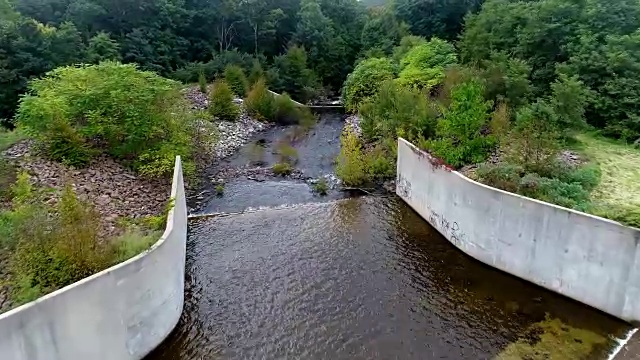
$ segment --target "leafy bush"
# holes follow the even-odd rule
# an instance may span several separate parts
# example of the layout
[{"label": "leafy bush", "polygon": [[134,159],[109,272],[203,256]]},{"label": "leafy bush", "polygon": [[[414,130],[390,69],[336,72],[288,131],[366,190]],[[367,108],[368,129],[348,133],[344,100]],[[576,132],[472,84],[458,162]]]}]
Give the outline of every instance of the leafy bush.
[{"label": "leafy bush", "polygon": [[410,36],[405,36],[400,40],[400,44],[394,49],[393,56],[394,61],[398,63],[404,58],[409,51],[416,47],[427,43],[427,41],[424,37],[412,35],[408,35]]},{"label": "leafy bush", "polygon": [[207,80],[203,69],[202,67],[199,71],[198,76],[198,82],[200,91],[204,94],[208,93],[207,92]]},{"label": "leafy bush", "polygon": [[288,143],[286,141],[282,141],[276,145],[276,150],[280,160],[280,163],[287,163],[291,165],[295,164],[298,160],[298,154],[297,150]]},{"label": "leafy bush", "polygon": [[421,146],[426,146],[434,155],[442,159],[451,166],[458,167],[468,164],[479,163],[485,160],[496,144],[496,140],[494,136],[484,133],[486,128],[492,103],[483,99],[483,88],[478,81],[469,81],[453,88],[451,94],[451,104],[444,112],[443,117],[436,126],[436,139],[424,142]]},{"label": "leafy bush", "polygon": [[617,205],[608,204],[604,205],[596,205],[589,213],[619,222],[625,225],[640,228],[640,208],[632,205]]},{"label": "leafy bush", "polygon": [[[191,151],[190,137],[188,133],[190,119],[187,105],[175,82],[163,78],[153,73],[140,71],[133,65],[124,65],[113,62],[104,62],[98,65],[70,66],[56,69],[43,78],[31,82],[31,94],[22,98],[17,116],[19,126],[42,143],[48,155],[55,160],[80,165],[87,162],[94,154],[104,152],[117,159],[128,162],[137,170],[143,165],[154,167],[153,163],[148,162],[181,155],[189,162]],[[172,166],[164,169],[163,174],[171,174]]]},{"label": "leafy bush", "polygon": [[368,176],[372,179],[379,181],[395,178],[396,172],[396,158],[397,156],[396,141],[389,141],[395,146],[391,147],[384,143],[377,144],[372,148],[364,153]]},{"label": "leafy bush", "polygon": [[140,227],[129,230],[114,240],[101,239],[99,216],[91,205],[78,200],[70,186],[65,188],[59,201],[53,206],[43,204],[42,192],[35,190],[29,181],[29,176],[24,173],[19,175],[13,189],[12,210],[0,212],[0,233],[1,245],[12,250],[9,265],[11,273],[11,296],[16,305],[33,300],[40,296],[80,280],[128,258],[146,249],[159,238],[160,232],[149,232]]},{"label": "leafy bush", "polygon": [[320,195],[325,195],[328,193],[329,187],[325,178],[319,178],[312,186],[312,191]]},{"label": "leafy bush", "polygon": [[275,96],[275,106],[276,110],[274,119],[277,123],[281,124],[288,125],[294,124],[298,122],[300,114],[300,110],[298,106],[294,103],[287,93],[284,93],[279,96]]},{"label": "leafy bush", "polygon": [[592,182],[597,181],[593,168],[579,169],[568,172],[564,178],[554,178],[544,177],[534,172],[527,172],[521,166],[509,164],[486,164],[480,166],[476,171],[476,175],[481,182],[494,187],[561,206],[581,211],[589,211],[592,207],[590,199],[590,191],[595,186]]},{"label": "leafy bush", "polygon": [[286,92],[293,98],[300,102],[305,103],[315,96],[319,85],[316,75],[308,66],[307,59],[307,54],[304,47],[290,46],[285,54],[274,58],[274,63],[272,69],[268,72],[269,84],[276,92],[281,93]]},{"label": "leafy bush", "polygon": [[283,163],[276,163],[272,168],[272,172],[276,175],[281,176],[285,176],[291,174],[293,170],[293,168],[290,164],[286,162],[281,162]]},{"label": "leafy bush", "polygon": [[497,165],[493,164],[481,164],[477,169],[475,173],[476,176],[479,181],[490,186],[514,193],[518,193],[521,178],[524,173],[524,169],[518,165],[508,164],[501,164]]},{"label": "leafy bush", "polygon": [[556,115],[556,120],[558,128],[563,130],[566,133],[572,130],[577,130],[586,127],[585,112],[585,108],[587,100],[587,90],[582,82],[576,76],[570,77],[564,74],[559,74],[558,79],[551,85],[552,95],[549,102]]},{"label": "leafy bush", "polygon": [[248,81],[242,68],[236,65],[228,65],[224,71],[224,77],[226,82],[229,86],[235,95],[240,97],[244,97],[248,91],[249,85]]},{"label": "leafy bush", "polygon": [[394,79],[395,69],[393,64],[389,58],[370,58],[359,63],[351,74],[347,78],[344,84],[342,96],[345,106],[348,111],[355,112],[359,109],[360,105],[368,98],[376,95],[381,86],[385,81]]},{"label": "leafy bush", "polygon": [[277,110],[275,100],[273,94],[268,91],[265,80],[260,78],[252,87],[244,101],[245,108],[251,116],[263,121],[271,121],[275,118],[276,110]]},{"label": "leafy bush", "polygon": [[367,171],[362,146],[359,139],[353,131],[348,128],[343,131],[341,138],[341,146],[340,153],[337,159],[336,174],[346,186],[359,186],[365,184],[370,180]]},{"label": "leafy bush", "polygon": [[399,84],[420,89],[430,89],[441,82],[443,80],[445,69],[449,66],[457,63],[457,58],[455,49],[452,44],[437,38],[433,38],[426,43],[416,46],[407,52],[400,62],[400,72],[398,80]]},{"label": "leafy bush", "polygon": [[559,135],[555,126],[555,114],[552,108],[542,101],[537,102],[522,108],[518,111],[513,128],[507,137],[502,148],[506,157],[509,161],[522,166],[528,171],[543,173],[548,166],[553,165],[558,153],[560,147],[559,140]]},{"label": "leafy bush", "polygon": [[260,80],[264,80],[264,79],[266,75],[262,67],[262,66],[258,60],[254,60],[251,69],[249,73],[248,80],[250,85],[253,86]]},{"label": "leafy bush", "polygon": [[479,74],[485,82],[486,90],[486,97],[497,102],[501,102],[514,109],[515,109],[529,102],[533,92],[533,87],[529,79],[531,71],[531,66],[526,62],[516,58],[511,58],[506,52],[492,52],[490,58],[481,62],[482,69]]},{"label": "leafy bush", "polygon": [[438,112],[434,105],[424,94],[417,90],[400,87],[394,81],[387,81],[382,84],[378,93],[374,96],[369,98],[360,106],[361,126],[365,140],[371,141],[383,138],[395,138],[401,135],[411,141],[421,138],[429,138],[434,135]]},{"label": "leafy bush", "polygon": [[209,101],[209,111],[211,115],[219,120],[228,121],[236,121],[240,114],[240,109],[233,101],[233,95],[231,90],[224,80],[217,80],[213,85]]}]

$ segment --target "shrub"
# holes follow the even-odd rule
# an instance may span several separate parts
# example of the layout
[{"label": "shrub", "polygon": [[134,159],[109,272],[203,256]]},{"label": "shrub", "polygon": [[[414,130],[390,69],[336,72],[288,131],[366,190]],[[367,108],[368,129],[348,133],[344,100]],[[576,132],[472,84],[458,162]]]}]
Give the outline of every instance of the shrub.
[{"label": "shrub", "polygon": [[488,99],[504,103],[511,108],[516,109],[521,106],[528,103],[533,93],[533,87],[529,79],[531,71],[531,67],[526,61],[510,57],[506,52],[492,52],[490,58],[481,62],[482,69],[479,74],[484,80],[486,88],[485,92]]},{"label": "shrub", "polygon": [[224,185],[222,184],[218,184],[217,186],[216,184],[215,191],[217,196],[222,196],[224,193]]},{"label": "shrub", "polygon": [[276,110],[276,105],[274,97],[268,90],[264,79],[259,79],[252,87],[247,96],[244,102],[245,107],[250,115],[262,121],[271,121],[275,118]]},{"label": "shrub", "polygon": [[524,195],[561,206],[574,209],[581,211],[588,211],[590,207],[590,199],[589,192],[583,188],[580,184],[574,183],[567,183],[557,179],[552,179],[541,177],[534,173],[525,175],[521,180],[519,192]]},{"label": "shrub", "polygon": [[252,66],[251,70],[249,73],[248,80],[250,85],[252,86],[256,84],[260,79],[264,80],[266,75],[262,67],[262,66],[258,60],[254,60]]},{"label": "shrub", "polygon": [[199,88],[202,93],[206,94],[207,92],[207,80],[203,68],[201,68],[199,69],[198,78]]},{"label": "shrub", "polygon": [[280,163],[287,163],[291,165],[296,163],[298,159],[298,154],[297,150],[288,143],[283,141],[276,145],[276,150],[278,154],[280,159]]},{"label": "shrub", "polygon": [[140,161],[142,154],[151,154],[150,159],[165,157],[153,155],[158,151],[183,156],[187,164],[190,160],[191,151],[190,137],[188,133],[190,119],[187,105],[175,82],[149,72],[139,71],[135,65],[124,65],[113,62],[103,62],[98,65],[69,66],[56,69],[43,78],[31,81],[31,94],[21,99],[17,117],[18,124],[28,134],[36,138],[45,148],[45,152],[54,159],[76,165],[84,164],[95,154],[104,152],[117,159],[128,162],[137,170],[143,165],[151,166],[155,165]]},{"label": "shrub", "polygon": [[408,35],[410,36],[405,36],[400,40],[400,44],[394,49],[393,56],[395,62],[399,63],[406,55],[409,51],[416,47],[427,43],[426,39],[420,36]]},{"label": "shrub", "polygon": [[292,166],[288,163],[284,162],[282,163],[276,163],[272,168],[273,173],[276,175],[281,176],[285,176],[291,174],[293,170]]},{"label": "shrub", "polygon": [[281,95],[275,97],[275,105],[276,111],[275,116],[273,120],[280,124],[288,125],[295,124],[299,122],[303,114],[303,110],[297,105],[291,99],[288,94],[284,93]]},{"label": "shrub", "polygon": [[553,109],[556,115],[556,120],[558,128],[563,130],[565,133],[575,130],[581,129],[586,126],[585,113],[585,108],[587,100],[587,90],[582,82],[576,76],[570,77],[561,73],[556,81],[551,85],[552,95],[549,101],[550,105]]},{"label": "shrub", "polygon": [[443,79],[445,70],[448,66],[458,63],[455,49],[452,44],[437,38],[433,38],[425,43],[414,47],[400,60],[400,72],[398,80],[399,84],[420,89],[429,89],[440,83]]},{"label": "shrub", "polygon": [[273,67],[270,71],[269,80],[269,85],[277,92],[281,93],[286,92],[299,102],[305,103],[314,97],[319,86],[317,78],[314,72],[308,67],[307,60],[307,53],[303,47],[292,46],[287,49],[286,54],[275,57]]},{"label": "shrub", "polygon": [[352,130],[348,128],[341,134],[341,146],[340,153],[337,160],[336,173],[345,185],[350,186],[359,186],[368,182],[369,178],[365,162],[365,159],[360,141]]},{"label": "shrub", "polygon": [[453,88],[451,95],[452,101],[448,109],[444,111],[443,117],[438,123],[436,129],[436,139],[423,143],[434,155],[442,159],[451,166],[458,167],[468,164],[479,163],[485,160],[496,144],[496,139],[491,135],[483,133],[489,118],[489,111],[492,105],[490,101],[485,101],[483,95],[483,89],[478,81],[469,81]]},{"label": "shrub", "polygon": [[209,103],[209,111],[211,115],[219,120],[228,121],[236,121],[240,113],[240,109],[233,101],[233,95],[231,90],[224,80],[218,80],[213,84],[213,88],[211,92]]},{"label": "shrub", "polygon": [[388,147],[386,144],[378,144],[364,154],[367,167],[367,172],[370,179],[377,180],[379,181],[394,178],[396,173],[396,165],[397,149]]},{"label": "shrub", "polygon": [[554,164],[556,158],[560,147],[558,133],[555,127],[555,114],[551,108],[543,101],[538,102],[522,108],[518,111],[514,125],[505,142],[502,148],[506,157],[509,161],[524,167],[526,171],[544,173],[549,166]]},{"label": "shrub", "polygon": [[481,164],[477,169],[475,173],[478,180],[479,181],[490,186],[514,193],[518,192],[522,175],[524,173],[524,169],[520,166],[511,164]]},{"label": "shrub", "polygon": [[320,195],[327,195],[329,188],[329,187],[325,178],[319,178],[312,186],[312,191]]},{"label": "shrub", "polygon": [[357,65],[352,73],[348,75],[343,88],[343,101],[347,110],[352,112],[356,112],[364,101],[368,98],[376,95],[382,84],[386,81],[394,78],[395,71],[394,66],[390,59],[386,58],[372,58],[362,61]]},{"label": "shrub", "polygon": [[236,65],[228,65],[224,71],[224,77],[226,82],[229,86],[235,95],[241,97],[241,98],[245,96],[249,87],[248,81],[242,68]]},{"label": "shrub", "polygon": [[392,81],[386,81],[381,85],[379,93],[365,101],[360,107],[361,127],[366,140],[371,141],[383,138],[395,138],[400,135],[406,137],[411,141],[421,138],[429,138],[434,135],[438,111],[425,95],[417,90],[400,87]]},{"label": "shrub", "polygon": [[70,186],[65,188],[59,201],[53,206],[43,204],[42,193],[35,190],[31,185],[27,174],[20,174],[12,189],[14,193],[11,210],[0,213],[0,237],[3,241],[2,245],[13,249],[9,263],[11,274],[12,298],[16,305],[33,300],[40,296],[80,280],[134,255],[147,248],[160,237],[160,232],[150,232],[140,228],[133,228],[114,240],[101,239],[99,216],[91,205],[78,200]]}]

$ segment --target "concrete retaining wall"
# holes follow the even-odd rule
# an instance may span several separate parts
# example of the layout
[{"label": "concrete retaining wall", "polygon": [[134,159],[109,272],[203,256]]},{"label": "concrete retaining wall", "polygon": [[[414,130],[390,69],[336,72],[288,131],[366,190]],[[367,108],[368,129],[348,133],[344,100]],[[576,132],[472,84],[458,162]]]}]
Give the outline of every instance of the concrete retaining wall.
[{"label": "concrete retaining wall", "polygon": [[0,315],[0,360],[112,360],[141,359],[163,341],[176,325],[182,312],[184,296],[184,280],[187,215],[180,158],[177,157],[171,194],[175,201],[174,209],[168,215],[167,227],[161,239],[147,251],[131,259],[4,314]]},{"label": "concrete retaining wall", "polygon": [[398,139],[397,194],[452,243],[467,254],[489,265],[574,299],[627,321],[640,321],[640,231],[615,222],[503,191],[478,183],[440,165],[429,155],[404,140]]}]

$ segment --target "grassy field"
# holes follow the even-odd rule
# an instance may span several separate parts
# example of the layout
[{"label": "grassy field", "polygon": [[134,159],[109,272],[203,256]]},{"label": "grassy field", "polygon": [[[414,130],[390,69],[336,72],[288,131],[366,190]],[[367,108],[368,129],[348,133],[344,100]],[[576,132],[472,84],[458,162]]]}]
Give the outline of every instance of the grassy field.
[{"label": "grassy field", "polygon": [[594,207],[593,213],[634,226],[640,226],[640,150],[629,145],[589,134],[581,134],[576,137],[579,142],[577,149],[591,161],[599,164],[601,172],[601,181],[591,194]]}]

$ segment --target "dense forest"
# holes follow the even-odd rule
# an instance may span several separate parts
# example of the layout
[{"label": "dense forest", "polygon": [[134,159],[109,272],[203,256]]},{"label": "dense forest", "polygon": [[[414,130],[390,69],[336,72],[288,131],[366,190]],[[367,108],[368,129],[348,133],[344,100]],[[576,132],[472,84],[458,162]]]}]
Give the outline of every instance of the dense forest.
[{"label": "dense forest", "polygon": [[[270,68],[272,87],[283,91],[292,82],[303,82],[301,86],[337,92],[357,59],[378,50],[388,53],[408,31],[421,35],[455,39],[462,26],[462,19],[466,11],[477,9],[478,1],[459,0],[442,2],[440,5],[410,0],[397,1],[397,8],[385,8],[352,0],[207,0],[139,0],[127,1],[83,0],[0,0],[0,117],[5,123],[12,120],[20,93],[24,92],[29,80],[62,65],[78,63],[95,63],[107,59],[138,64],[142,70],[149,70],[187,82],[196,81],[199,65],[205,65],[207,77],[212,78],[229,63],[235,63],[250,71],[255,58],[265,68]],[[287,74],[288,60],[281,56],[293,45],[304,47],[312,73],[302,79],[295,72]]]}]

